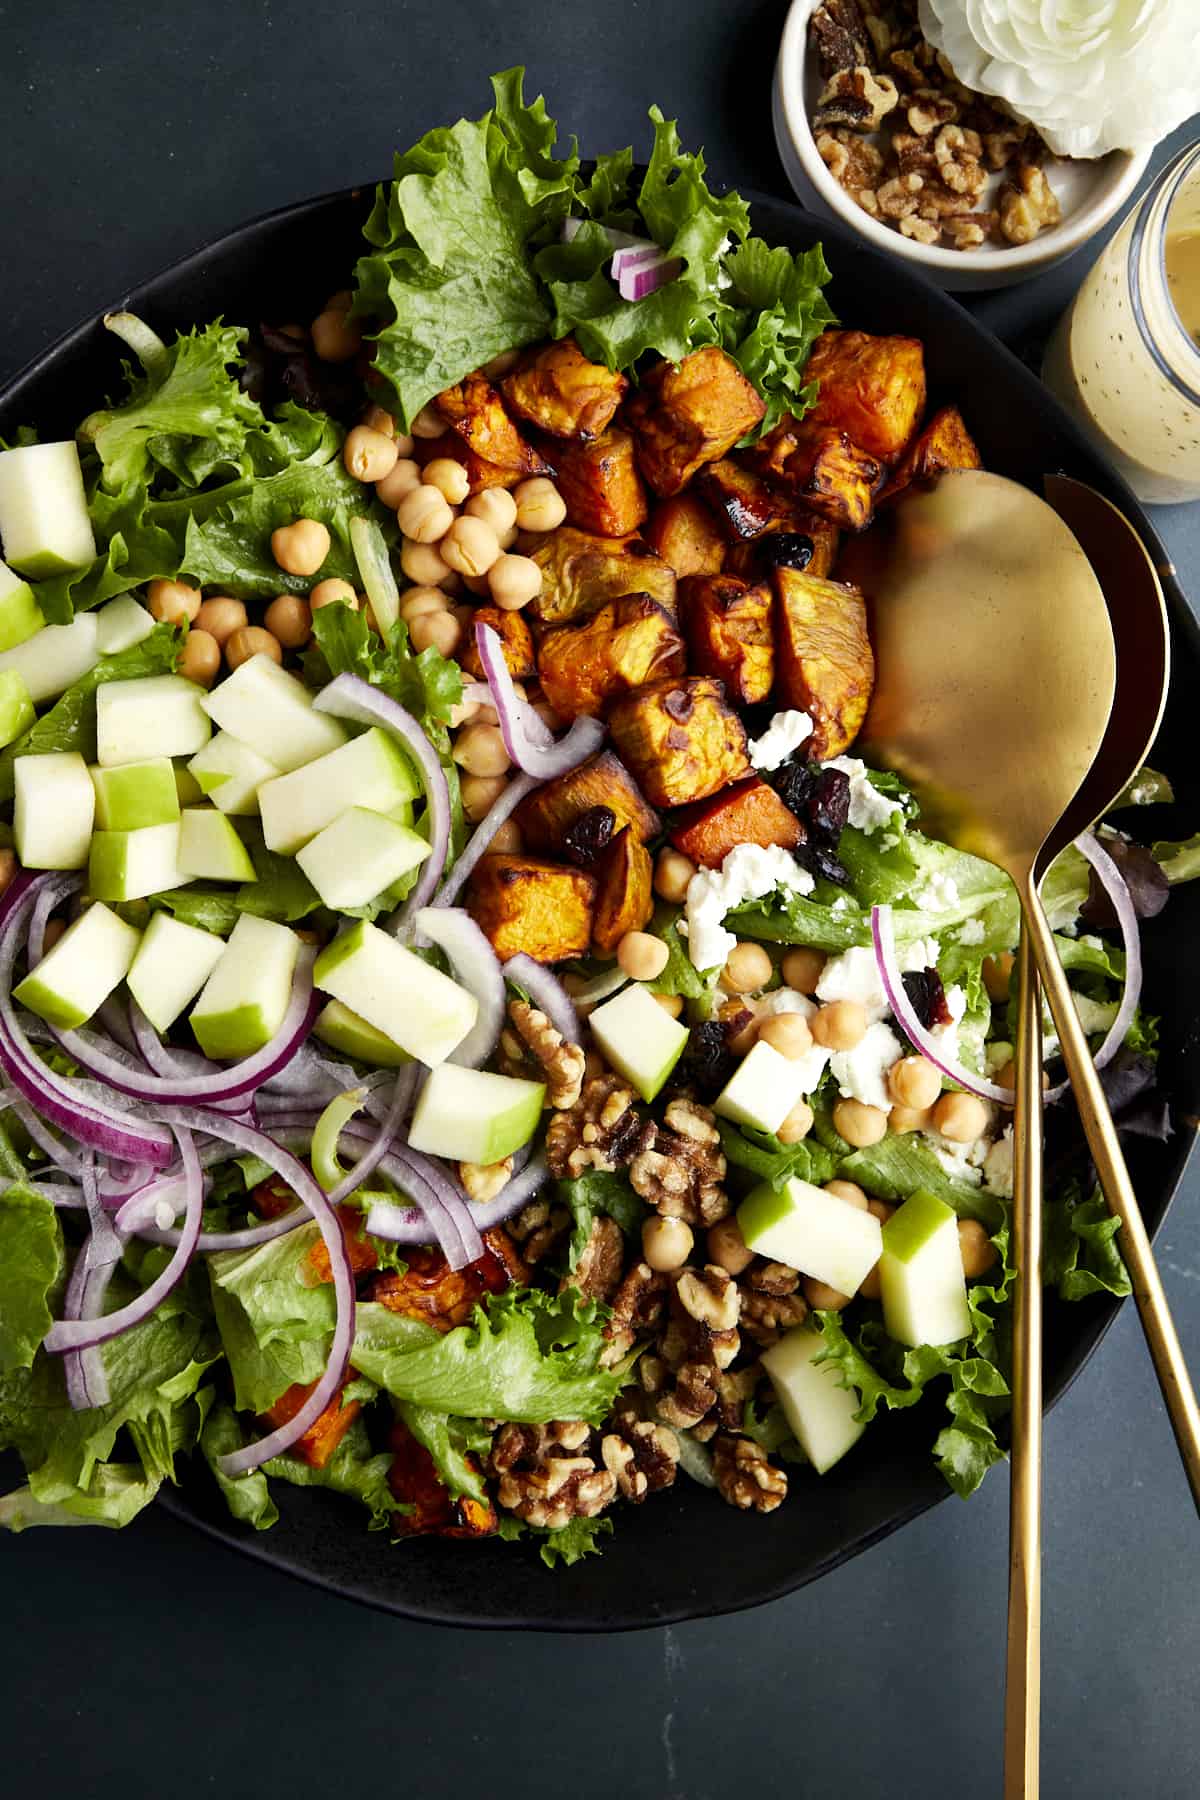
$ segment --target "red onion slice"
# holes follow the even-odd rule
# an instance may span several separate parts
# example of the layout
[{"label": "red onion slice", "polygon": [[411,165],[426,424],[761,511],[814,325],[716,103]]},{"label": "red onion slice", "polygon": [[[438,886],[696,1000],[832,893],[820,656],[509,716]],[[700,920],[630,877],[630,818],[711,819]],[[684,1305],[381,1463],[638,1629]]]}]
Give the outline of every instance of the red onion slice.
[{"label": "red onion slice", "polygon": [[[94,1153],[87,1149],[82,1156],[82,1192],[91,1232],[79,1251],[64,1298],[64,1319],[93,1321],[102,1313],[104,1297],[123,1250],[122,1241],[102,1210],[98,1197]],[[101,1350],[96,1344],[70,1352],[64,1360],[64,1376],[69,1405],[77,1411],[108,1405],[110,1389]]]},{"label": "red onion slice", "polygon": [[369,1234],[391,1242],[417,1245],[427,1243],[430,1235],[430,1223],[423,1211],[384,1201],[374,1202],[367,1213],[365,1229]]},{"label": "red onion slice", "polygon": [[364,1183],[383,1160],[406,1115],[414,1094],[419,1071],[418,1065],[414,1064],[396,1074],[387,1114],[378,1125],[374,1136],[358,1160],[330,1195],[330,1203],[336,1207]]},{"label": "red onion slice", "polygon": [[534,1005],[546,1015],[552,1025],[567,1042],[578,1045],[582,1044],[582,1028],[573,1002],[559,978],[550,970],[525,953],[518,953],[503,964],[502,972],[504,979],[528,992]]},{"label": "red onion slice", "polygon": [[978,1075],[947,1055],[936,1037],[923,1025],[906,993],[896,956],[891,905],[878,905],[872,908],[871,925],[877,968],[891,1010],[915,1048],[946,1076],[964,1089],[980,1097],[1010,1107],[1014,1105],[1014,1092]]},{"label": "red onion slice", "polygon": [[507,753],[524,773],[548,779],[567,773],[597,750],[606,733],[602,722],[591,718],[577,718],[563,739],[546,744],[544,724],[529,704],[516,695],[500,637],[491,626],[479,621],[475,629],[476,645],[492,697]]},{"label": "red onion slice", "polygon": [[523,774],[512,779],[479,824],[432,903],[435,908],[449,907],[453,903],[503,823],[508,819],[528,793],[541,784],[541,778]]},{"label": "red onion slice", "polygon": [[359,677],[347,673],[337,677],[316,697],[314,709],[370,726],[378,726],[400,739],[418,768],[426,794],[431,855],[422,863],[416,884],[397,915],[393,929],[404,929],[413,915],[431,899],[444,870],[450,846],[451,810],[447,778],[435,749],[416,718],[404,708]]},{"label": "red onion slice", "polygon": [[496,954],[485,934],[468,913],[460,909],[426,907],[413,917],[416,929],[446,953],[456,979],[476,997],[479,1009],[476,1023],[448,1060],[461,1067],[478,1068],[495,1049],[504,1020],[506,999],[504,981]]},{"label": "red onion slice", "polygon": [[[1124,1041],[1133,1022],[1140,1000],[1143,982],[1143,966],[1138,919],[1130,891],[1119,867],[1094,834],[1088,833],[1075,840],[1075,846],[1090,864],[1113,904],[1121,934],[1126,963],[1124,988],[1117,1014],[1095,1055],[1095,1067],[1100,1071],[1112,1060]],[[1071,1090],[1068,1079],[1048,1090],[1045,1099],[1047,1103],[1055,1102]]]},{"label": "red onion slice", "polygon": [[635,262],[626,261],[616,276],[618,291],[624,300],[636,303],[675,279],[681,271],[683,265],[679,258],[671,258],[660,250],[653,256],[647,256]]}]

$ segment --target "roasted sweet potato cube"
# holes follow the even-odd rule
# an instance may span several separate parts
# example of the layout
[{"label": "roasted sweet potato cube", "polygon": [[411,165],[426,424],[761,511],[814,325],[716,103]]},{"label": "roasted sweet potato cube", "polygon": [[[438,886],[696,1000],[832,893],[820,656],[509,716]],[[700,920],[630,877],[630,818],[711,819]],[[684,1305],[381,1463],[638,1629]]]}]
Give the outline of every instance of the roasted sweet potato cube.
[{"label": "roasted sweet potato cube", "polygon": [[981,455],[957,407],[946,406],[933,415],[892,472],[879,497],[879,505],[891,500],[911,484],[933,482],[940,474],[954,470],[982,468]]},{"label": "roasted sweet potato cube", "polygon": [[771,622],[771,591],[765,582],[752,585],[735,575],[693,576],[681,583],[679,594],[681,617],[692,669],[722,681],[730,698],[740,704],[755,704],[769,697],[774,680],[774,646]]},{"label": "roasted sweet potato cube", "polygon": [[805,840],[805,828],[771,786],[754,774],[717,795],[684,809],[670,830],[671,844],[702,867],[718,867],[737,844],[779,845],[790,850]]},{"label": "roasted sweet potato cube", "polygon": [[925,407],[926,388],[923,349],[919,339],[901,336],[877,336],[854,330],[826,330],[816,341],[805,370],[805,378],[819,382],[817,401],[805,422],[846,433],[853,442],[886,463],[896,461],[912,437]]},{"label": "roasted sweet potato cube", "polygon": [[881,461],[837,430],[812,424],[808,418],[798,422],[788,414],[758,448],[757,455],[763,468],[775,479],[787,485],[802,505],[842,528],[860,532],[871,520],[875,499],[886,477]]},{"label": "roasted sweet potato cube", "polygon": [[726,551],[724,573],[737,575],[750,582],[769,578],[770,571],[780,559],[779,537],[809,539],[811,553],[804,571],[822,577],[828,576],[833,568],[841,541],[841,532],[831,521],[801,507],[795,507],[785,530],[765,532],[760,538],[731,544]]},{"label": "roasted sweet potato cube", "polygon": [[505,409],[500,395],[481,373],[475,373],[437,395],[436,406],[469,450],[486,462],[503,469],[516,472],[519,478],[550,473],[553,468],[522,435]]},{"label": "roasted sweet potato cube", "polygon": [[482,622],[494,629],[501,639],[506,664],[513,679],[523,681],[533,675],[536,663],[532,634],[521,612],[483,604],[473,609],[456,658],[465,672],[478,682],[486,679],[476,645],[475,627]]},{"label": "roasted sweet potato cube", "polygon": [[483,1256],[459,1271],[451,1270],[442,1251],[431,1247],[417,1247],[405,1253],[407,1268],[402,1272],[391,1270],[375,1274],[368,1287],[368,1298],[388,1309],[446,1332],[471,1320],[476,1306],[490,1293],[501,1293],[515,1280],[528,1279],[518,1258],[516,1274],[509,1269],[508,1253],[516,1251],[504,1232],[505,1252],[502,1256],[490,1241]]},{"label": "roasted sweet potato cube", "polygon": [[[360,1209],[350,1204],[344,1204],[337,1209],[346,1248],[353,1273],[357,1275],[374,1270],[378,1263],[378,1257],[373,1245],[366,1235],[364,1215]],[[315,1284],[332,1282],[332,1268],[328,1249],[322,1237],[314,1241],[304,1261],[305,1278]]]},{"label": "roasted sweet potato cube", "polygon": [[531,546],[528,553],[543,571],[542,593],[530,604],[529,613],[543,624],[563,624],[586,617],[612,598],[629,593],[647,593],[671,614],[675,611],[676,577],[673,568],[644,546],[595,535],[565,525],[547,533],[539,544]]},{"label": "roasted sweet potato cube", "polygon": [[625,409],[637,437],[638,461],[648,484],[662,497],[678,493],[704,464],[719,460],[764,417],[765,403],[729,355],[719,347],[711,344],[689,354],[677,365],[661,360],[647,374]]},{"label": "roasted sweet potato cube", "polygon": [[584,623],[547,631],[538,645],[537,664],[542,690],[552,706],[562,717],[601,716],[612,697],[662,676],[683,675],[686,667],[685,645],[670,614],[646,594],[628,594],[606,603]]},{"label": "roasted sweet potato cube", "polygon": [[833,521],[815,512],[801,510],[794,515],[792,529],[810,539],[813,545],[813,556],[804,572],[818,578],[827,578],[831,573],[835,564],[841,540],[841,532]]},{"label": "roasted sweet potato cube", "polygon": [[612,811],[618,829],[629,824],[638,840],[644,843],[657,836],[661,827],[658,815],[648,804],[624,763],[610,750],[605,749],[567,773],[544,783],[528,795],[514,814],[526,844],[534,850],[553,851],[561,848],[565,832],[593,807],[604,806]]},{"label": "roasted sweet potato cube", "polygon": [[[313,1467],[318,1469],[326,1466],[361,1410],[361,1402],[357,1400],[343,1401],[345,1384],[293,1446],[292,1453]],[[264,1416],[273,1427],[281,1426],[292,1420],[313,1391],[315,1383],[293,1384],[277,1399]]]},{"label": "roasted sweet potato cube", "polygon": [[471,877],[467,906],[502,962],[522,951],[540,962],[550,963],[585,954],[590,943],[596,883],[593,877],[578,869],[525,856],[498,854],[483,857]]},{"label": "roasted sweet potato cube", "polygon": [[874,659],[868,635],[865,601],[859,589],[781,567],[775,571],[776,635],[778,662],[777,692],[783,705],[809,713],[815,728],[807,746],[812,757],[827,759],[842,753],[854,739],[865,717],[874,681]]},{"label": "roasted sweet potato cube", "polygon": [[725,539],[711,510],[699,496],[690,491],[659,502],[653,510],[643,534],[647,543],[674,571],[677,577],[719,573],[723,566],[726,552]]},{"label": "roasted sweet potato cube", "polygon": [[[405,1510],[394,1513],[392,1523],[397,1537],[432,1535],[458,1539],[481,1538],[493,1535],[497,1528],[497,1514],[490,1500],[479,1500],[467,1494],[454,1498],[439,1476],[430,1452],[416,1439],[402,1420],[396,1419],[388,1442],[393,1455],[387,1478],[392,1493]],[[477,1459],[468,1452],[465,1460],[477,1474],[481,1473]]]},{"label": "roasted sweet potato cube", "polygon": [[461,463],[467,472],[470,497],[493,487],[513,488],[525,478],[520,470],[502,467],[486,460],[473,452],[456,432],[449,430],[435,439],[415,439],[413,451],[413,458],[423,466],[436,459],[450,459]]},{"label": "roasted sweet potato cube", "polygon": [[585,441],[599,437],[608,427],[628,386],[627,377],[586,359],[574,339],[569,337],[530,352],[500,384],[505,401],[518,418],[557,438]]},{"label": "roasted sweet potato cube", "polygon": [[645,489],[637,468],[634,443],[631,433],[620,427],[611,427],[600,436],[589,441],[556,446],[557,487],[567,509],[568,522],[584,531],[616,537],[636,530],[646,518],[649,510]]},{"label": "roasted sweet potato cube", "polygon": [[717,792],[749,772],[746,734],[739,715],[727,704],[722,682],[707,676],[678,680],[657,681],[617,701],[610,710],[609,723],[612,740],[653,804],[663,806],[683,805]]},{"label": "roasted sweet potato cube", "polygon": [[714,511],[724,522],[728,536],[736,541],[754,539],[767,532],[791,529],[793,506],[789,500],[774,490],[753,470],[731,457],[726,457],[702,469],[697,477],[697,485]]},{"label": "roasted sweet potato cube", "polygon": [[612,955],[626,932],[643,929],[653,913],[653,864],[650,854],[631,827],[626,826],[617,832],[601,855],[596,866],[598,881],[593,928],[593,946],[600,955]]}]

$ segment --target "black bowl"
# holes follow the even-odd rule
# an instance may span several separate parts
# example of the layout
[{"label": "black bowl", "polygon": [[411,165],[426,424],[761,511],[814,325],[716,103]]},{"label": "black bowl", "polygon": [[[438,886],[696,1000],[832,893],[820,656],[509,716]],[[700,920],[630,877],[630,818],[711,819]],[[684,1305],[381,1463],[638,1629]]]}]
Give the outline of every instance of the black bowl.
[{"label": "black bowl", "polygon": [[[398,1546],[362,1530],[356,1513],[323,1493],[279,1488],[280,1522],[260,1536],[231,1521],[207,1476],[198,1469],[162,1501],[173,1514],[245,1553],[344,1595],[399,1614],[452,1625],[604,1631],[657,1625],[744,1608],[777,1597],[823,1574],[948,1496],[929,1454],[942,1409],[937,1399],[877,1422],[859,1447],[822,1480],[799,1472],[786,1504],[767,1519],[738,1513],[686,1481],[639,1509],[622,1508],[604,1556],[552,1574],[524,1547],[421,1540]],[[898,263],[869,252],[842,226],[818,222],[797,207],[762,198],[753,203],[755,229],[770,241],[800,249],[821,238],[834,274],[832,301],[843,322],[877,332],[908,332],[924,341],[932,396],[961,403],[988,467],[1036,487],[1046,472],[1059,469],[1089,482],[1116,503],[1139,530],[1164,578],[1174,631],[1175,672],[1170,705],[1154,759],[1173,779],[1179,803],[1153,814],[1156,836],[1187,836],[1200,816],[1200,776],[1194,752],[1195,706],[1200,695],[1200,636],[1161,545],[1131,493],[1095,453],[1036,377],[952,300]],[[245,225],[134,291],[126,303],[162,333],[223,315],[241,323],[313,316],[332,287],[348,282],[369,197],[358,189],[296,205]],[[1195,1029],[1195,1000],[1179,977],[1200,931],[1200,884],[1180,890],[1145,934],[1149,1004],[1163,1016],[1162,1057],[1177,1130],[1170,1144],[1136,1144],[1132,1166],[1149,1228],[1160,1226],[1186,1163],[1200,1101],[1200,1040]],[[96,318],[70,333],[19,376],[0,400],[0,438],[34,420],[45,435],[66,434],[117,385],[119,350]],[[1046,1321],[1045,1392],[1051,1406],[1078,1374],[1115,1317],[1116,1303],[1096,1299],[1066,1307],[1050,1297]],[[1020,694],[1013,694],[1013,729],[1020,730]]]}]

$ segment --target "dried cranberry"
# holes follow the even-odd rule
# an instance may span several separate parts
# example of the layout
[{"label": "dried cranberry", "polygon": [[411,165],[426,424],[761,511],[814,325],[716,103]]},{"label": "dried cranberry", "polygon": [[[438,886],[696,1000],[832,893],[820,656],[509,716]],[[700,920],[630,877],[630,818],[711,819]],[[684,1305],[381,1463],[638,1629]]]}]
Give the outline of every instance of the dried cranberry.
[{"label": "dried cranberry", "polygon": [[814,554],[814,546],[812,538],[802,533],[770,533],[759,539],[757,547],[762,560],[770,566],[784,567],[799,571],[805,570],[811,562]]},{"label": "dried cranberry", "polygon": [[850,783],[848,775],[841,769],[825,767],[821,771],[814,791],[807,805],[805,815],[811,834],[835,844],[848,820],[850,801]]},{"label": "dried cranberry", "polygon": [[594,863],[613,837],[616,820],[613,810],[601,803],[584,811],[563,833],[563,849],[568,859],[577,866],[586,867]]},{"label": "dried cranberry", "polygon": [[806,815],[809,801],[816,790],[820,774],[820,768],[800,757],[796,757],[781,765],[771,774],[770,779],[780,797],[793,813],[803,819]]},{"label": "dried cranberry", "polygon": [[904,973],[902,979],[905,992],[920,1022],[925,1029],[953,1023],[953,1016],[948,1006],[941,977],[935,967]]},{"label": "dried cranberry", "polygon": [[[1123,839],[1105,836],[1103,846],[1115,863],[1126,882],[1137,918],[1152,918],[1163,909],[1169,896],[1169,884],[1165,873],[1147,849]],[[1090,872],[1089,893],[1080,915],[1087,924],[1101,928],[1112,927],[1118,923],[1115,907],[1093,868]]]},{"label": "dried cranberry", "polygon": [[326,412],[345,421],[353,420],[362,410],[362,383],[353,366],[336,366],[320,362],[308,344],[270,325],[262,323],[246,344],[240,384],[269,414],[288,399],[308,410]]},{"label": "dried cranberry", "polygon": [[691,1028],[688,1045],[673,1072],[670,1084],[673,1089],[693,1089],[704,1099],[713,1099],[727,1083],[739,1060],[729,1048],[727,1023],[714,1018]]},{"label": "dried cranberry", "polygon": [[793,847],[792,856],[797,863],[816,877],[842,887],[850,886],[851,877],[833,849],[821,843],[809,841]]}]

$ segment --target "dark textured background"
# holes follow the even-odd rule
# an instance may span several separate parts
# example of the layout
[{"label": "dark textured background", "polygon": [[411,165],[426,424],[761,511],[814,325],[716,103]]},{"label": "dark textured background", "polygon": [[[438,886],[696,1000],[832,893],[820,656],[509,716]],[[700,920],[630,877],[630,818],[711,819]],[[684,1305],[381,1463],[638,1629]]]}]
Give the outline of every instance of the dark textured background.
[{"label": "dark textured background", "polygon": [[[762,1793],[988,1800],[1000,1791],[1007,1488],[1002,1470],[967,1507],[954,1501],[792,1600],[741,1617],[606,1640],[486,1636],[422,1628],[353,1608],[223,1551],[155,1513],[124,1534],[38,1532],[0,1543],[0,1785],[12,1796],[261,1795],[485,1788],[507,1795],[713,1799]],[[483,0],[281,5],[249,0],[48,4],[0,5],[0,383],[58,333],[182,253],[252,213],[386,172],[393,145],[487,101],[487,72],[520,60],[587,151],[647,140],[644,109],[656,98],[725,179],[785,193],[770,133],[769,82],[784,0],[592,0],[591,6]],[[1043,1792],[1179,1800],[1200,1790],[1198,1532],[1131,1309],[1047,1426]],[[1200,1367],[1200,1185],[1194,1175],[1158,1243],[1159,1262],[1193,1366]],[[1048,321],[1087,263],[979,306],[994,328],[1018,338]],[[1158,514],[1177,561],[1200,593],[1200,507]]]}]

